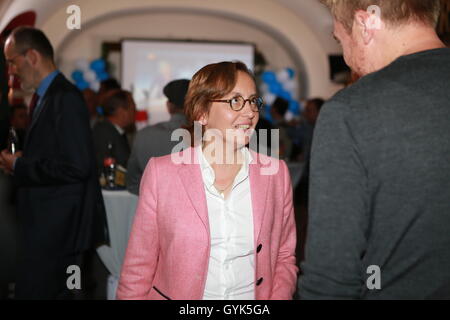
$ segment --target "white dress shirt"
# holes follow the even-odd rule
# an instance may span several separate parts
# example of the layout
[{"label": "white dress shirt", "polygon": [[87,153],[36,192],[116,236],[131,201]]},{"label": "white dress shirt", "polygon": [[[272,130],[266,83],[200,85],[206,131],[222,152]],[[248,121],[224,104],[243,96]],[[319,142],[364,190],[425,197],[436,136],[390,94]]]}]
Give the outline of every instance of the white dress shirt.
[{"label": "white dress shirt", "polygon": [[206,194],[210,231],[211,247],[207,277],[203,299],[208,300],[255,300],[254,290],[255,276],[255,258],[253,216],[249,175],[249,165],[252,159],[251,155],[247,148],[242,148],[241,151],[244,157],[244,162],[233,183],[231,191],[227,199],[214,187],[215,173],[203,154],[201,145],[196,150],[200,165]]}]

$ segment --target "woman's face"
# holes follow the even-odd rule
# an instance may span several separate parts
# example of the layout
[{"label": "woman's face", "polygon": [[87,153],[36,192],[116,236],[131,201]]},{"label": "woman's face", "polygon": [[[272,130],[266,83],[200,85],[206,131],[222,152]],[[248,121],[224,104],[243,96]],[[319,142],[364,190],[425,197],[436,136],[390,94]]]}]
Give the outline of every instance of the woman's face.
[{"label": "woman's face", "polygon": [[[259,111],[253,111],[248,100],[241,111],[236,111],[232,110],[229,103],[225,102],[212,102],[209,112],[201,117],[200,122],[205,128],[204,140],[208,140],[208,136],[220,134],[222,138],[222,142],[233,146],[233,149],[241,148],[249,143],[250,138],[259,119]],[[236,84],[233,90],[228,94],[217,100],[228,100],[241,95],[245,100],[257,96],[256,86],[252,78],[246,72],[238,71]]]}]

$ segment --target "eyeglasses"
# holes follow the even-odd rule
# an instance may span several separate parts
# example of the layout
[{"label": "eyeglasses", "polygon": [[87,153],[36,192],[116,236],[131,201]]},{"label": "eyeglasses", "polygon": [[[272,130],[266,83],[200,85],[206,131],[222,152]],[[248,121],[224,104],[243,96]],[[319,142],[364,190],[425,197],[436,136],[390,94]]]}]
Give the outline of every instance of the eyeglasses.
[{"label": "eyeglasses", "polygon": [[231,109],[235,111],[239,111],[243,109],[247,101],[249,102],[251,109],[255,112],[259,112],[261,109],[263,105],[263,99],[259,97],[254,97],[247,99],[245,99],[241,96],[237,96],[227,100],[209,100],[212,102],[218,102],[227,103],[230,105]]},{"label": "eyeglasses", "polygon": [[9,64],[9,66],[14,64],[15,66],[15,64],[14,60],[18,57],[22,55],[22,56],[26,54],[27,53],[29,49],[26,49],[22,52],[17,54],[13,57],[11,59],[7,59],[6,62],[8,66]]}]

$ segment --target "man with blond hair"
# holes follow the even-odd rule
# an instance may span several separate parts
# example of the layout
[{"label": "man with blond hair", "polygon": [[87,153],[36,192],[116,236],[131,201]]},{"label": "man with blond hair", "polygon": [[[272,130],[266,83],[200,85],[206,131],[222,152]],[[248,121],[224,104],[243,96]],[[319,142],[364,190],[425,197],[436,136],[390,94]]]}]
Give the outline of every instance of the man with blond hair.
[{"label": "man with blond hair", "polygon": [[305,259],[299,284],[300,299],[442,299],[450,297],[450,51],[438,38],[435,27],[439,13],[439,0],[332,0],[324,1],[331,10],[334,20],[334,35],[342,45],[346,62],[362,79],[339,93],[323,106],[314,135],[311,164],[309,220]]}]

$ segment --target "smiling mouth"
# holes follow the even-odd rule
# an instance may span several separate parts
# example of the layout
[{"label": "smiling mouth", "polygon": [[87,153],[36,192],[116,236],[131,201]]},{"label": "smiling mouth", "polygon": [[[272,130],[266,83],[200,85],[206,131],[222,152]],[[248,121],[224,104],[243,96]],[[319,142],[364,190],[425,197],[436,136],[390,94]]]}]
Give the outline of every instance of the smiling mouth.
[{"label": "smiling mouth", "polygon": [[238,129],[247,130],[252,126],[248,125],[237,125],[233,127],[236,129]]}]

